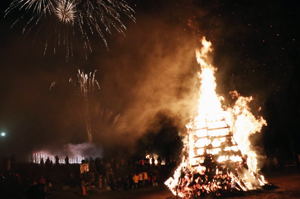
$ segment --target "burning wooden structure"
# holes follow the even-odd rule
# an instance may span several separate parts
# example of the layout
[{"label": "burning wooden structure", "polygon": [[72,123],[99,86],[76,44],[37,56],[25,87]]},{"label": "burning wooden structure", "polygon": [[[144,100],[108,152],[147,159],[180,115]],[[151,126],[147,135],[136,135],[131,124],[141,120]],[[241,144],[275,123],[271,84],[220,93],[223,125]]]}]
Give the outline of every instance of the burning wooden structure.
[{"label": "burning wooden structure", "polygon": [[184,139],[183,157],[180,165],[175,171],[174,176],[168,179],[165,183],[175,195],[184,198],[196,198],[211,194],[218,196],[225,192],[254,190],[262,187],[266,182],[263,176],[259,172],[257,156],[250,143],[249,136],[255,133],[260,132],[262,127],[266,125],[266,121],[261,117],[257,118],[252,114],[248,105],[252,98],[238,96],[237,92],[233,92],[237,99],[235,104],[231,107],[224,106],[222,97],[217,95],[216,91],[216,82],[214,74],[216,69],[212,66],[209,60],[208,54],[212,51],[210,42],[203,38],[202,41],[202,48],[196,52],[197,60],[201,67],[201,72],[199,78],[201,83],[195,116],[187,126],[187,134]]}]

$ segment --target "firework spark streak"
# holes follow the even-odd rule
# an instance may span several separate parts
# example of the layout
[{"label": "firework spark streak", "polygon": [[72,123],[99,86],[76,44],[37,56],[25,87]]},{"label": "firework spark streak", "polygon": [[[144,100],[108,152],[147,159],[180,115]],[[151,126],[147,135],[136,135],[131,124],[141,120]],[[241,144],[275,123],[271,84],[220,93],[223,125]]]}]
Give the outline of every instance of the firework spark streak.
[{"label": "firework spark streak", "polygon": [[90,115],[89,96],[89,92],[90,93],[96,89],[100,89],[100,87],[98,81],[95,79],[96,71],[88,73],[85,73],[80,70],[78,70],[77,76],[80,87],[81,93],[83,94],[85,105],[85,116],[86,130],[88,138],[88,141],[91,142],[93,141],[92,130],[91,120]]},{"label": "firework spark streak", "polygon": [[[91,39],[99,38],[102,40],[106,47],[108,47],[106,36],[114,31],[122,33],[127,29],[123,21],[124,17],[135,22],[134,11],[125,0],[12,0],[10,6],[6,9],[5,14],[6,18],[11,13],[16,11],[19,16],[12,24],[12,27],[19,23],[26,21],[23,26],[23,33],[32,31],[32,27],[44,25],[48,28],[51,26],[51,31],[54,35],[57,44],[52,46],[55,53],[57,47],[65,46],[66,50],[66,57],[72,55],[74,46],[73,43],[80,41],[81,46],[85,51],[92,52],[93,49],[91,43]],[[46,51],[51,42],[46,39],[45,46],[45,51]]]},{"label": "firework spark streak", "polygon": [[88,73],[84,73],[83,71],[79,70],[78,71],[77,76],[81,91],[84,95],[86,97],[88,97],[88,94],[91,90],[92,92],[95,88],[100,89],[99,83],[95,78],[97,70],[96,72],[96,70],[92,72]]}]

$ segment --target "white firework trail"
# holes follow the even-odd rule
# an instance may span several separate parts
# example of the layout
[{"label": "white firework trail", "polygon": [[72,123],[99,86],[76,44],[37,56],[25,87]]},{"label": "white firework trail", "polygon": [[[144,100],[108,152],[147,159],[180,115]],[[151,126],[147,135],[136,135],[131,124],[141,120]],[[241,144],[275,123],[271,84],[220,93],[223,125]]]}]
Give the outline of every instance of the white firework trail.
[{"label": "white firework trail", "polygon": [[[108,47],[108,43],[106,37],[114,31],[121,33],[123,33],[127,30],[125,23],[123,22],[126,18],[132,21],[135,21],[134,10],[125,0],[13,0],[5,12],[5,16],[8,16],[12,11],[17,11],[20,15],[12,24],[12,26],[25,21],[23,28],[23,33],[28,32],[35,26],[44,25],[49,28],[49,19],[51,22],[51,26],[55,30],[51,30],[53,33],[57,43],[53,50],[55,53],[57,47],[64,46],[66,47],[66,56],[72,55],[73,48],[73,43],[80,42],[84,51],[92,52],[93,50],[91,43],[92,40],[98,37],[102,40],[106,47]],[[45,46],[45,51],[46,51],[51,42],[46,39]],[[31,17],[24,17],[29,14]]]},{"label": "white firework trail", "polygon": [[94,72],[85,73],[79,69],[77,73],[78,82],[80,86],[81,91],[85,97],[88,97],[88,93],[96,89],[100,89],[100,87],[99,83],[95,78],[97,70],[92,71]]},{"label": "white firework trail", "polygon": [[95,90],[96,89],[100,89],[99,83],[98,82],[95,77],[97,72],[96,70],[92,72],[88,73],[84,73],[83,71],[79,70],[78,69],[77,75],[78,81],[80,88],[82,94],[83,94],[85,105],[85,119],[86,129],[88,140],[91,143],[93,141],[93,137],[91,120],[90,113],[89,94]]}]

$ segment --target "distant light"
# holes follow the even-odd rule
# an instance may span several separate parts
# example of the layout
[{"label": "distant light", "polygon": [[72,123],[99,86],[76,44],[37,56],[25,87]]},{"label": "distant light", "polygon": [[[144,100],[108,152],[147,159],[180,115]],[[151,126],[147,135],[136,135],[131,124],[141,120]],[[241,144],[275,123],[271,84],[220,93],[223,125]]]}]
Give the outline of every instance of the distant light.
[{"label": "distant light", "polygon": [[6,136],[6,132],[1,132],[0,135],[1,137],[5,137]]}]

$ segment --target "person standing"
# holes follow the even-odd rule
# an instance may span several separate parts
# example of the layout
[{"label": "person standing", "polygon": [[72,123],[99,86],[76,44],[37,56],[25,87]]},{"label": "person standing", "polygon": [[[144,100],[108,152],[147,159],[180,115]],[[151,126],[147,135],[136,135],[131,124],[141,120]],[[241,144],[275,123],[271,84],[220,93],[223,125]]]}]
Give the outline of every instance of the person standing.
[{"label": "person standing", "polygon": [[136,173],[135,173],[132,178],[133,184],[133,188],[136,189],[138,188],[139,180],[139,175]]},{"label": "person standing", "polygon": [[83,178],[81,181],[81,195],[85,197],[86,196],[88,195],[87,189],[86,182]]}]

